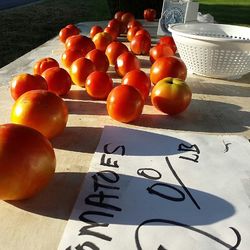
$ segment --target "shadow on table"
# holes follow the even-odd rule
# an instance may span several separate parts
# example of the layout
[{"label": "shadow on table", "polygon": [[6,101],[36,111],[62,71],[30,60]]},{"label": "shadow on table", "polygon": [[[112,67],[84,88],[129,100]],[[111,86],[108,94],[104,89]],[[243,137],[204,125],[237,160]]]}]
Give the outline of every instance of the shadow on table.
[{"label": "shadow on table", "polygon": [[94,153],[101,136],[103,128],[99,127],[66,127],[61,135],[50,140],[53,146],[53,148],[66,150],[69,151],[87,153]]},{"label": "shadow on table", "polygon": [[[213,194],[185,186],[186,190],[180,185],[172,184],[142,177],[119,174],[119,178],[116,183],[105,183],[110,186],[116,187],[116,189],[101,189],[106,194],[117,196],[117,198],[105,198],[102,202],[96,197],[91,195],[98,195],[100,191],[94,192],[94,176],[104,181],[99,175],[94,172],[89,172],[87,175],[82,173],[56,173],[49,185],[35,197],[28,200],[20,201],[8,201],[12,205],[29,212],[49,217],[68,220],[77,197],[84,177],[89,184],[85,189],[85,194],[81,194],[83,198],[78,206],[81,210],[71,216],[71,220],[79,220],[80,215],[82,220],[94,219],[98,223],[102,223],[132,225],[138,225],[145,220],[155,218],[161,219],[178,218],[178,221],[189,224],[190,226],[211,224],[232,216],[235,212],[234,206],[224,199]],[[91,211],[107,212],[111,216],[97,215],[99,216],[91,215]],[[114,179],[114,176],[107,172],[104,177]],[[158,225],[163,222],[156,221],[151,225]],[[99,203],[109,204],[109,206],[98,206]],[[85,205],[89,201],[98,205]],[[87,214],[90,210],[90,215]]]},{"label": "shadow on table", "polygon": [[[94,101],[92,100],[87,102],[83,101],[79,101],[65,100],[66,106],[67,104],[69,114],[86,115],[107,115],[107,112],[106,105],[105,101]],[[78,119],[84,119],[84,117],[80,118]]]},{"label": "shadow on table", "polygon": [[195,77],[188,80],[187,81],[191,88],[193,93],[197,94],[221,96],[225,96],[246,97],[250,97],[250,74],[247,75],[242,77],[241,79],[235,80],[231,82],[229,80],[229,84],[223,84],[224,80],[219,80],[217,79],[215,84],[215,80],[211,78],[211,79],[207,78],[206,80],[199,78],[198,83],[196,83],[197,81]]},{"label": "shadow on table", "polygon": [[243,109],[237,105],[214,101],[200,100],[193,99],[188,109],[183,112],[175,116],[171,116],[156,111],[155,114],[142,114],[140,118],[132,124],[137,126],[168,129],[177,130],[198,132],[219,133],[234,133],[247,131],[250,124],[250,113],[240,109]]}]

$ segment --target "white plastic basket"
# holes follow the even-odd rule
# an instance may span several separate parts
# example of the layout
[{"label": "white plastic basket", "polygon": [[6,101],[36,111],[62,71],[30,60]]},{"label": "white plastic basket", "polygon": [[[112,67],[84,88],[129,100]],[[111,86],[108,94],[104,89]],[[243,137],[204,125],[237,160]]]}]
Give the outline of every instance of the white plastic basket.
[{"label": "white plastic basket", "polygon": [[250,72],[250,28],[241,26],[207,23],[190,23],[186,24],[178,23],[179,24],[174,24],[169,27],[169,31],[171,32],[181,58],[185,63],[189,71],[196,74],[216,78],[236,79]]}]

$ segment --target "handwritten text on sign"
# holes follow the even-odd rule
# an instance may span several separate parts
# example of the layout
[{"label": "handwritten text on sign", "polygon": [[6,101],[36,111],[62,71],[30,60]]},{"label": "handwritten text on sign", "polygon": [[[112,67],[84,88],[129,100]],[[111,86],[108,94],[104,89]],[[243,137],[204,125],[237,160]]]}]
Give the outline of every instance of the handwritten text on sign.
[{"label": "handwritten text on sign", "polygon": [[101,249],[145,249],[149,250],[158,249],[162,250],[167,249],[174,250],[185,249],[248,249],[250,238],[249,230],[250,226],[249,208],[250,172],[249,166],[250,145],[246,139],[236,136],[222,136],[200,135],[181,133],[170,133],[165,131],[151,132],[113,127],[105,127],[97,149],[95,153],[88,173],[62,238],[58,249],[74,250]]}]

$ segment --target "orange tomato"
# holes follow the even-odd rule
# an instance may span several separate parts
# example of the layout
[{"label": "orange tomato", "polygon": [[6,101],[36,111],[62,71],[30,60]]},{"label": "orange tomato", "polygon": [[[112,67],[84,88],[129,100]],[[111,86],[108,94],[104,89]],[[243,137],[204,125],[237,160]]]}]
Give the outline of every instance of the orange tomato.
[{"label": "orange tomato", "polygon": [[150,49],[149,53],[150,57],[151,64],[152,63],[153,63],[159,58],[165,56],[165,57],[168,56],[174,56],[175,54],[172,48],[169,46],[165,44],[159,44]]},{"label": "orange tomato", "polygon": [[142,28],[138,26],[134,26],[136,27],[132,27],[128,29],[127,36],[128,41],[131,41],[135,35],[137,31],[138,31]]},{"label": "orange tomato", "polygon": [[132,70],[139,69],[140,69],[140,62],[138,58],[133,54],[130,52],[125,52],[123,53],[117,57],[117,59],[115,63],[115,69],[118,75],[122,77],[127,73]]},{"label": "orange tomato", "polygon": [[18,200],[30,198],[45,188],[53,176],[55,171],[56,163],[55,153],[49,140],[36,130],[29,127],[15,124],[5,124],[0,126],[0,200]]},{"label": "orange tomato", "polygon": [[52,67],[54,68],[50,68],[43,72],[42,76],[46,79],[48,86],[48,90],[55,93],[60,96],[66,95],[69,91],[71,87],[72,83],[72,82],[71,78],[69,74],[65,69],[57,67]]},{"label": "orange tomato", "polygon": [[40,75],[47,69],[53,67],[59,67],[59,64],[54,58],[48,57],[44,58],[43,58],[37,61],[34,66],[33,70],[34,74],[38,74]]},{"label": "orange tomato", "polygon": [[118,56],[122,54],[124,52],[128,52],[128,49],[126,45],[118,41],[112,41],[107,47],[105,52],[107,56],[108,60],[110,64],[111,65],[115,65],[116,60]]},{"label": "orange tomato", "polygon": [[77,59],[81,57],[84,57],[83,52],[82,54],[81,50],[71,49],[66,49],[63,53],[61,57],[61,60],[63,64],[66,68],[69,68],[73,62]]},{"label": "orange tomato", "polygon": [[146,73],[141,70],[131,70],[133,71],[129,71],[122,79],[121,84],[128,85],[132,86],[137,89],[137,90],[142,96],[145,102],[149,94],[151,86],[151,83],[149,78]]},{"label": "orange tomato", "polygon": [[106,48],[112,41],[112,37],[109,33],[105,32],[99,32],[101,33],[97,33],[92,39],[94,43],[96,48],[100,50],[105,52]]},{"label": "orange tomato", "polygon": [[83,57],[84,56],[90,51],[93,49],[95,49],[95,45],[91,39],[89,37],[85,36],[78,34],[80,35],[75,35],[70,37],[66,40],[65,45],[66,49],[70,49],[79,50],[83,53]]},{"label": "orange tomato", "polygon": [[142,112],[143,106],[144,106],[144,102],[142,97],[140,93],[133,87],[128,85],[119,85],[112,89],[108,96],[107,101],[107,109],[109,116],[113,118],[113,119],[121,122],[128,123],[137,119],[138,119]]},{"label": "orange tomato", "polygon": [[131,51],[135,54],[140,55],[148,55],[151,47],[151,38],[144,34],[140,34],[135,36],[134,36],[132,40],[131,39],[130,47]]},{"label": "orange tomato", "polygon": [[174,56],[169,56],[167,57],[161,57],[156,60],[153,64],[150,69],[150,78],[151,82],[155,85],[156,83],[162,79],[167,77],[178,78],[185,80],[187,75],[187,69],[185,64],[182,59],[179,58]]},{"label": "orange tomato", "polygon": [[62,133],[67,123],[68,115],[68,110],[66,105],[64,101],[59,96],[52,92],[44,90],[32,90],[25,93],[18,98],[14,104],[12,108],[11,115],[11,122],[18,124],[24,125],[28,126],[37,130],[41,133],[48,138],[52,138]]},{"label": "orange tomato", "polygon": [[98,71],[94,71],[87,77],[85,87],[87,92],[93,99],[104,100],[105,100],[112,89],[113,85],[113,81],[112,80],[107,73]]},{"label": "orange tomato", "polygon": [[59,34],[59,38],[61,42],[65,43],[65,41],[66,41],[68,37],[75,35],[78,35],[80,32],[78,28],[72,24],[71,24],[69,25],[68,25],[60,30]]},{"label": "orange tomato", "polygon": [[23,73],[14,77],[11,81],[10,86],[10,90],[12,98],[15,100],[24,93],[30,90],[41,89],[47,90],[48,88],[47,82],[46,81],[42,76],[38,75],[32,75],[27,73]]},{"label": "orange tomato", "polygon": [[77,85],[81,87],[84,87],[85,85],[86,79],[90,73],[91,73],[96,70],[94,63],[90,60],[86,58],[79,58],[73,62],[70,68],[70,75],[73,82]]},{"label": "orange tomato", "polygon": [[109,62],[108,58],[104,52],[100,50],[96,49],[94,49],[87,53],[88,54],[84,57],[90,60],[94,63],[95,67],[96,70],[99,71],[106,72],[108,70],[109,66]]},{"label": "orange tomato", "polygon": [[91,39],[96,35],[94,34],[100,33],[98,32],[103,32],[103,28],[99,26],[95,25],[91,27],[89,35]]}]

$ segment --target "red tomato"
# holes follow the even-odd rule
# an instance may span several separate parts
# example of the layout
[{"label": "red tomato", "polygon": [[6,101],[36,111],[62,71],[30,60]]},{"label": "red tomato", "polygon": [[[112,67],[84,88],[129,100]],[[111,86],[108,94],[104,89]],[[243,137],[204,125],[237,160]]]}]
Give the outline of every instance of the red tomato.
[{"label": "red tomato", "polygon": [[69,68],[73,62],[77,59],[81,57],[85,57],[84,56],[81,50],[71,49],[66,49],[63,53],[61,57],[61,60],[63,64],[66,68]]},{"label": "red tomato", "polygon": [[147,35],[141,34],[140,35],[136,35],[131,41],[130,46],[131,51],[135,54],[140,55],[148,55],[151,47],[151,40]]},{"label": "red tomato", "polygon": [[101,33],[97,33],[92,39],[94,43],[96,48],[100,50],[105,52],[106,48],[112,41],[112,37],[109,33],[105,32],[99,32]]},{"label": "red tomato", "polygon": [[87,92],[93,99],[104,100],[105,100],[112,89],[113,85],[113,81],[112,80],[107,73],[98,71],[94,71],[87,77],[85,87]]},{"label": "red tomato", "polygon": [[68,25],[60,30],[59,34],[59,38],[61,42],[65,43],[65,41],[66,41],[68,37],[75,35],[78,35],[80,33],[79,29],[75,26],[71,24],[72,25]]},{"label": "red tomato", "polygon": [[192,93],[188,85],[182,80],[181,79],[168,77],[161,80],[153,87],[151,94],[151,100],[153,105],[159,110],[170,115],[175,115],[179,113],[184,111],[189,105],[191,101],[192,95]]},{"label": "red tomato", "polygon": [[80,29],[75,25],[73,24],[69,24],[64,27],[74,30],[75,30],[75,31],[80,33]]},{"label": "red tomato", "polygon": [[70,68],[70,75],[73,82],[77,85],[84,88],[86,79],[87,78],[89,74],[96,70],[95,67],[94,63],[90,60],[86,58],[79,58],[73,62]]},{"label": "red tomato", "polygon": [[118,56],[125,52],[128,52],[128,49],[126,45],[122,43],[117,41],[112,41],[107,47],[105,52],[109,61],[110,66],[111,65],[115,65],[116,60]]},{"label": "red tomato", "polygon": [[121,25],[122,25],[121,21],[120,21],[117,19],[113,19],[109,21],[107,27],[109,27],[116,31],[118,37],[120,33],[121,31],[121,27],[122,29]]},{"label": "red tomato", "polygon": [[46,81],[42,76],[38,75],[33,75],[25,73],[23,73],[16,76],[11,80],[10,87],[11,95],[14,100],[15,100],[24,93],[31,90],[38,89],[42,89],[47,90],[48,88],[47,82]]},{"label": "red tomato", "polygon": [[65,45],[66,49],[70,49],[79,50],[83,53],[83,57],[84,56],[90,51],[93,49],[95,49],[95,45],[91,39],[89,37],[85,36],[78,34],[80,35],[75,35],[70,37],[66,40]]},{"label": "red tomato", "polygon": [[126,12],[122,11],[117,11],[114,16],[114,18],[120,21],[121,21],[121,19],[122,15]]},{"label": "red tomato", "polygon": [[134,15],[133,14],[129,12],[125,12],[121,17],[121,22],[127,26],[129,22],[135,19]]},{"label": "red tomato", "polygon": [[159,44],[165,44],[171,47],[174,53],[176,53],[177,48],[173,38],[170,36],[163,36],[165,37],[161,37],[159,41]]},{"label": "red tomato", "polygon": [[174,56],[175,54],[170,46],[169,46],[165,44],[159,44],[150,49],[149,53],[150,57],[151,64],[152,63],[153,63],[159,58],[165,56],[165,57],[168,56]]},{"label": "red tomato", "polygon": [[141,21],[140,23],[139,21],[134,19],[135,20],[129,21],[129,22],[127,26],[128,29],[135,27],[143,28],[142,27]]},{"label": "red tomato", "polygon": [[140,35],[145,35],[149,37],[151,40],[151,35],[150,34],[147,30],[143,29],[141,29],[137,31],[135,35],[135,36]]},{"label": "red tomato", "polygon": [[66,125],[68,117],[68,110],[66,105],[63,100],[59,96],[52,92],[44,90],[32,90],[25,93],[18,98],[14,104],[12,108],[11,115],[11,120],[13,123],[25,125],[33,128],[37,130],[41,133],[48,138],[52,138],[62,133]]},{"label": "red tomato", "polygon": [[118,56],[115,65],[115,69],[118,75],[122,77],[126,75],[125,74],[132,70],[139,69],[140,69],[140,62],[138,58],[133,54],[130,52],[125,52]]},{"label": "red tomato", "polygon": [[111,26],[109,26],[105,28],[104,31],[105,33],[109,33],[111,35],[112,39],[112,40],[116,40],[120,33],[119,28],[120,27]]},{"label": "red tomato", "polygon": [[45,187],[54,175],[56,164],[56,160],[54,151],[49,140],[36,130],[25,126],[14,124],[5,124],[0,126],[0,200],[18,200],[30,198],[35,195]]},{"label": "red tomato", "polygon": [[131,41],[136,34],[137,32],[138,31],[143,28],[140,28],[142,27],[136,26],[134,27],[133,27],[129,29],[128,28],[127,37],[128,41]]},{"label": "red tomato", "polygon": [[47,58],[43,58],[37,61],[34,66],[33,70],[34,74],[38,74],[40,75],[47,69],[53,67],[59,67],[59,63],[54,59],[50,57],[45,57]]},{"label": "red tomato", "polygon": [[161,57],[154,62],[150,69],[150,77],[151,81],[154,85],[159,81],[164,78],[168,77],[179,78],[183,80],[185,80],[187,75],[187,69],[185,63],[179,58],[174,56],[171,56],[167,57]]},{"label": "red tomato", "polygon": [[142,96],[144,101],[146,101],[147,97],[148,97],[151,86],[151,83],[149,78],[146,73],[141,70],[133,70],[129,72],[122,78],[121,84],[128,85],[132,86],[137,89],[137,90]]},{"label": "red tomato", "polygon": [[90,60],[94,63],[95,67],[96,70],[99,71],[106,72],[108,70],[109,66],[109,62],[108,58],[104,52],[100,50],[96,49],[89,51],[85,58],[89,59]]},{"label": "red tomato", "polygon": [[72,82],[71,78],[69,74],[65,69],[57,67],[52,67],[54,68],[50,68],[43,72],[42,76],[46,79],[48,86],[48,90],[60,96],[66,95],[69,91],[71,87],[72,83]]},{"label": "red tomato", "polygon": [[138,119],[141,114],[143,109],[144,103],[143,99],[141,95],[134,87],[127,85],[119,85],[111,90],[110,94],[108,95],[107,102],[107,109],[108,113],[113,119],[121,122],[128,123],[137,119]]},{"label": "red tomato", "polygon": [[149,9],[145,9],[143,13],[144,17],[145,20],[150,21],[154,21],[156,17],[156,10],[151,8],[147,8]]},{"label": "red tomato", "polygon": [[90,35],[89,33],[91,40],[97,33],[102,32],[103,32],[103,28],[99,26],[95,25],[93,26],[92,26],[90,30]]}]

